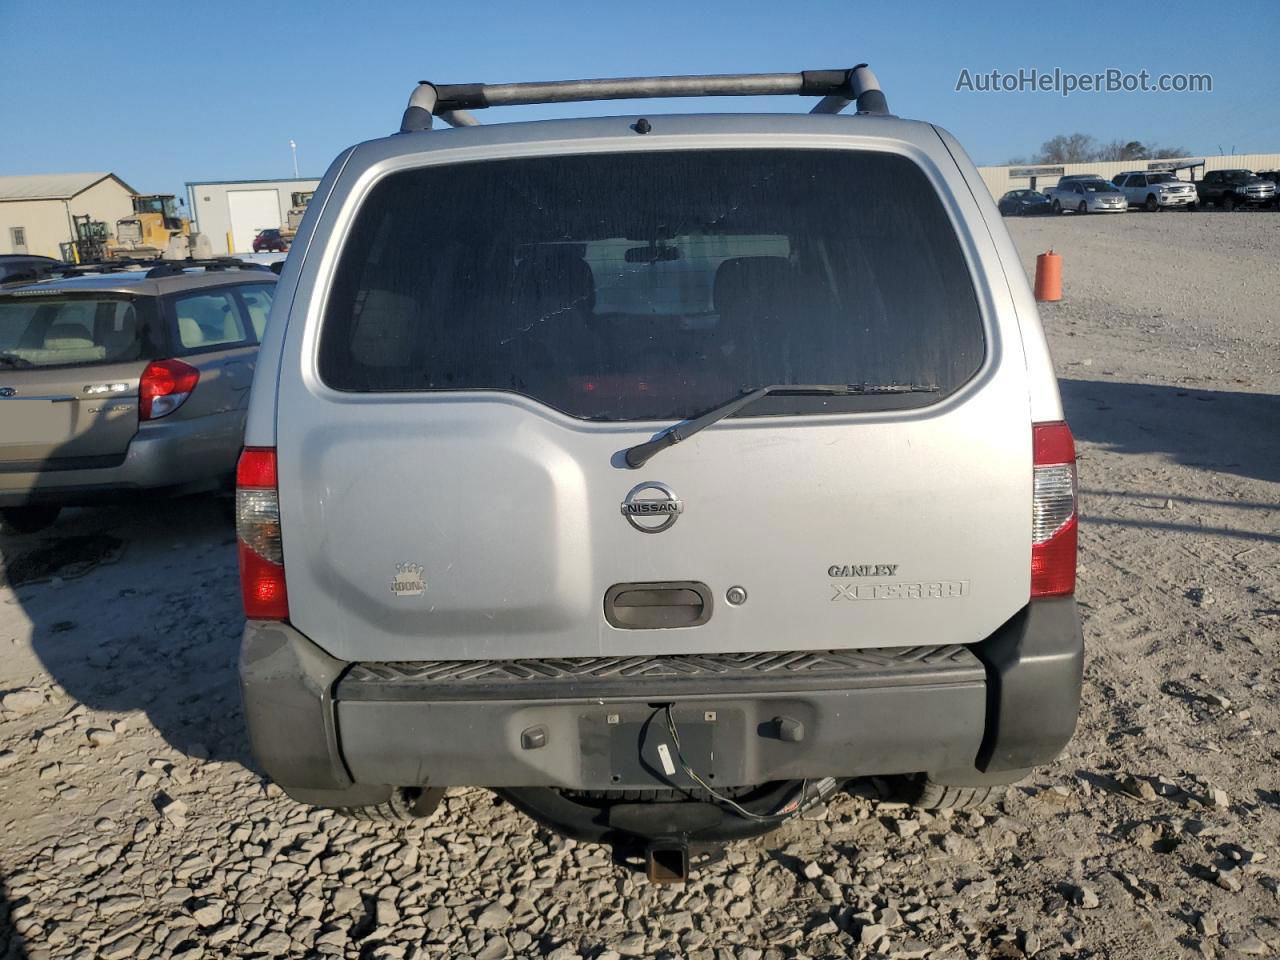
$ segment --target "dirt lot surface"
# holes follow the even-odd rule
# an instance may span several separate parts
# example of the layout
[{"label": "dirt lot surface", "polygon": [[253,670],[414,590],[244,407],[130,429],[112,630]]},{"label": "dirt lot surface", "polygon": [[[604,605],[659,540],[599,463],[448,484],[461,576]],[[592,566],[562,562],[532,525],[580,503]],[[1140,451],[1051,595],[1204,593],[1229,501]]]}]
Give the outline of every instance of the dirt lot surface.
[{"label": "dirt lot surface", "polygon": [[759,841],[732,846],[728,858],[684,887],[653,887],[611,866],[606,850],[556,839],[483,791],[452,793],[436,820],[404,830],[371,826],[295,805],[259,777],[247,753],[234,671],[240,622],[232,533],[218,505],[201,501],[70,512],[48,533],[0,542],[12,587],[0,588],[0,898],[0,957],[479,957],[901,958],[1274,956],[1280,953],[1280,384],[1280,213],[1200,213],[1057,218],[1009,224],[1027,264],[1051,245],[1065,256],[1066,300],[1043,311],[1079,446],[1084,519],[1080,592],[1088,650],[1084,715],[1065,757],[1006,794],[986,815],[934,816],[852,795]]}]

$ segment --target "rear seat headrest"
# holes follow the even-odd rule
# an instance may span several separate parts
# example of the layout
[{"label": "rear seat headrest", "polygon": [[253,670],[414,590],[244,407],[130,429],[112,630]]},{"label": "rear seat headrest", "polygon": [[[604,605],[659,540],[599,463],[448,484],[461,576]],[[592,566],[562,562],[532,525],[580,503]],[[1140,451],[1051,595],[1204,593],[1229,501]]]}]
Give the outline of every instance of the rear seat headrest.
[{"label": "rear seat headrest", "polygon": [[540,314],[571,310],[589,314],[595,310],[595,281],[591,268],[581,256],[580,248],[573,246],[543,246],[520,261],[516,267],[513,286],[516,304],[528,306],[533,303]]}]

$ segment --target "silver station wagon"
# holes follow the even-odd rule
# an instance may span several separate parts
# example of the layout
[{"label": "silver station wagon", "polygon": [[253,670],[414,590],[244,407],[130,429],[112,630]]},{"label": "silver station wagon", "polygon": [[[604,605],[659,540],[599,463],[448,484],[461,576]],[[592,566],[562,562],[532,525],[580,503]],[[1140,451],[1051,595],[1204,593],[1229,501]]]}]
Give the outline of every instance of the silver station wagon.
[{"label": "silver station wagon", "polygon": [[277,277],[268,268],[216,261],[190,269],[181,263],[160,263],[145,269],[79,268],[48,279],[0,286],[0,522],[9,533],[31,533],[53,522],[64,505],[91,505],[128,494],[188,493],[230,485],[240,448],[259,340],[264,332]]}]

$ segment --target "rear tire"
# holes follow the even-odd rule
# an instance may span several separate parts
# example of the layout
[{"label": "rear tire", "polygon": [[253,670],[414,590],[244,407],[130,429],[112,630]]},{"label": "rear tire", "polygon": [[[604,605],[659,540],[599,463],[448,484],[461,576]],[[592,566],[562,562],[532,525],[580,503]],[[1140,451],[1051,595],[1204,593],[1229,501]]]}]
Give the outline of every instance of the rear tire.
[{"label": "rear tire", "polygon": [[46,528],[55,522],[61,511],[61,506],[38,505],[0,509],[0,533],[14,535],[31,534]]},{"label": "rear tire", "polygon": [[391,797],[383,803],[352,807],[339,808],[339,812],[353,819],[373,822],[392,823],[406,823],[429,818],[436,812],[445,793],[445,788],[433,788],[403,787],[393,789]]},{"label": "rear tire", "polygon": [[897,799],[924,810],[978,810],[991,807],[1005,795],[1008,784],[972,787],[951,786],[934,782],[925,775],[900,778],[897,785]]}]

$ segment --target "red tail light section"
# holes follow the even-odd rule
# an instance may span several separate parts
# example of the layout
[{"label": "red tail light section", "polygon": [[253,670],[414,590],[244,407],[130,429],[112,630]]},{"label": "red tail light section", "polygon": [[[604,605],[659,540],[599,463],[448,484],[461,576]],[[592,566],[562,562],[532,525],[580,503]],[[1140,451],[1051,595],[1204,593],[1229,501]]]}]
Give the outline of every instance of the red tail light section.
[{"label": "red tail light section", "polygon": [[1033,539],[1031,563],[1031,598],[1072,595],[1075,589],[1078,537],[1078,517],[1076,463],[1073,437],[1065,421],[1033,424]]},{"label": "red tail light section", "polygon": [[237,469],[237,510],[236,519],[242,598],[247,619],[286,620],[289,614],[281,536],[275,450],[271,448],[246,448],[242,453]]},{"label": "red tail light section", "polygon": [[143,421],[157,419],[167,415],[181,406],[194,390],[199,380],[199,371],[194,367],[178,359],[156,360],[148,364],[141,376],[139,386],[139,418]]}]

